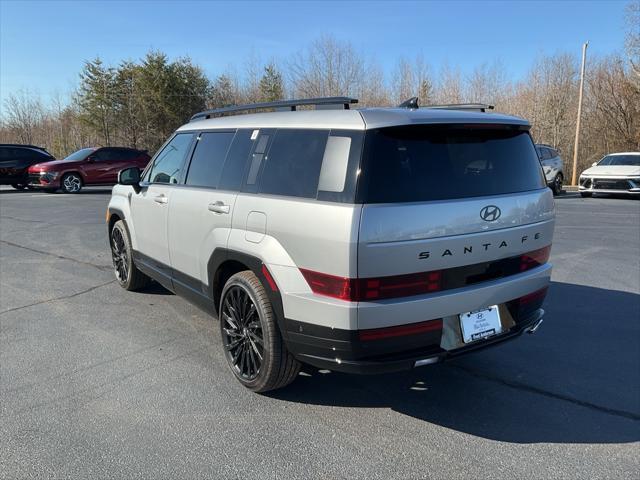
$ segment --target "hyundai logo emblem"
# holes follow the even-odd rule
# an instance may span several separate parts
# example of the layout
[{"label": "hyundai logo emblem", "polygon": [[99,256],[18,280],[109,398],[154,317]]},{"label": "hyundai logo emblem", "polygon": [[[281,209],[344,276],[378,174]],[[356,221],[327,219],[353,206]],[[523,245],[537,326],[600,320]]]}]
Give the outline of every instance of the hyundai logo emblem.
[{"label": "hyundai logo emblem", "polygon": [[498,206],[493,205],[489,205],[482,208],[480,212],[480,216],[483,220],[491,222],[497,220],[501,215],[501,211]]}]

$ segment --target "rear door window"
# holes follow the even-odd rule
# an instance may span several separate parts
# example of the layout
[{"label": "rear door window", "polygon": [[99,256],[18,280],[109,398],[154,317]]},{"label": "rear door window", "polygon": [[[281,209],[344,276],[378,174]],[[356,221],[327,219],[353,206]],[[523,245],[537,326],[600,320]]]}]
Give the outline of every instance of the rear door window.
[{"label": "rear door window", "polygon": [[514,193],[542,188],[546,185],[534,145],[527,131],[499,127],[491,128],[480,126],[433,126],[415,125],[385,128],[368,131],[366,135],[362,172],[359,185],[358,198],[363,203],[419,202]]},{"label": "rear door window", "polygon": [[252,138],[254,130],[244,129],[238,129],[232,141],[222,170],[218,188],[222,190],[236,191],[240,190],[248,158],[253,146],[253,142]]},{"label": "rear door window", "polygon": [[218,188],[219,182],[230,145],[235,133],[236,132],[204,132],[199,135],[199,139],[194,149],[185,184],[189,185],[214,188]]},{"label": "rear door window", "polygon": [[[279,129],[268,152],[259,186],[260,193],[309,198],[316,198],[321,168],[329,134],[327,130]],[[341,190],[345,185],[336,186],[334,181],[333,187]],[[335,178],[337,173],[328,173],[328,176]],[[340,145],[336,145],[336,149],[341,149]]]}]

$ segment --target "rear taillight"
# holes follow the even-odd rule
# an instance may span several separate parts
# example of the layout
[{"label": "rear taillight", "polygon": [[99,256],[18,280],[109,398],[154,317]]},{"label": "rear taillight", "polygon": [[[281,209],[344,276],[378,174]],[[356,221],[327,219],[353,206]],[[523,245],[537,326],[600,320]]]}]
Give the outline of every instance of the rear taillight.
[{"label": "rear taillight", "polygon": [[551,245],[549,245],[540,249],[525,253],[520,258],[520,271],[522,272],[536,267],[544,264],[548,262],[550,254]]},{"label": "rear taillight", "polygon": [[[424,272],[400,275],[366,278],[351,278],[332,275],[305,269],[299,269],[314,293],[348,301],[372,301],[426,294],[440,291],[446,288],[456,288],[477,283],[482,280],[472,280],[476,278],[492,279],[498,277],[494,275],[490,277],[480,275],[462,277],[467,279],[465,284],[455,283],[461,275],[458,271],[461,267],[455,269]],[[551,245],[509,259],[509,267],[500,276],[511,275],[526,271],[544,264],[549,260]]]},{"label": "rear taillight", "polygon": [[412,324],[393,327],[389,327],[374,329],[360,330],[358,333],[359,339],[363,341],[369,341],[408,335],[417,335],[432,331],[441,331],[443,325],[442,318],[433,320]]},{"label": "rear taillight", "polygon": [[313,292],[318,294],[349,301],[368,301],[417,295],[439,291],[441,287],[442,273],[438,271],[392,276],[356,279],[334,276],[304,269],[300,269]]},{"label": "rear taillight", "polygon": [[356,285],[356,280],[322,273],[304,269],[299,269],[314,293],[348,301],[356,301],[355,297]]}]

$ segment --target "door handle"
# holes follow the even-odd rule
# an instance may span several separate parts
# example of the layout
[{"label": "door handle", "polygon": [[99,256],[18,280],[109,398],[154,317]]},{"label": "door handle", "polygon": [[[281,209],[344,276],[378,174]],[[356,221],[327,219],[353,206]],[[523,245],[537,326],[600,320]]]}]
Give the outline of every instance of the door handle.
[{"label": "door handle", "polygon": [[230,206],[225,204],[221,201],[218,201],[214,203],[210,203],[208,206],[208,210],[213,212],[215,213],[224,214],[228,214],[230,211]]},{"label": "door handle", "polygon": [[167,204],[168,200],[168,198],[163,194],[155,197],[154,196],[154,200],[156,203],[163,204]]}]

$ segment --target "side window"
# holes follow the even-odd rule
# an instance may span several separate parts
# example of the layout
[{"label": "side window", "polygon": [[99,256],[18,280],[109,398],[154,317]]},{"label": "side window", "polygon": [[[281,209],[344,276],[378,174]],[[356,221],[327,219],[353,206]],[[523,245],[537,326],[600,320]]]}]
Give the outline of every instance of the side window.
[{"label": "side window", "polygon": [[200,135],[192,157],[185,184],[190,185],[217,188],[218,186],[229,147],[234,136],[234,132],[207,132]]},{"label": "side window", "polygon": [[330,133],[323,156],[322,165],[319,178],[317,199],[325,201],[342,202],[350,203],[354,201],[364,135],[362,131],[332,129]]},{"label": "side window", "polygon": [[244,129],[239,129],[234,137],[228,152],[221,175],[218,188],[222,190],[238,191],[240,189],[246,166],[254,142],[251,138],[253,135],[254,130]]},{"label": "side window", "polygon": [[152,183],[178,183],[183,161],[189,149],[193,137],[193,133],[184,133],[182,134],[177,134],[162,150],[157,156],[151,169],[149,174],[148,181]]},{"label": "side window", "polygon": [[137,151],[123,148],[121,149],[116,150],[116,154],[114,160],[127,161],[132,160],[136,158],[138,154]]},{"label": "side window", "polygon": [[263,193],[310,198],[316,198],[321,168],[329,133],[329,130],[314,130],[278,129],[269,151],[260,183],[259,191]]},{"label": "side window", "polygon": [[544,148],[544,158],[545,160],[549,160],[549,159],[553,158],[553,154],[550,148]]},{"label": "side window", "polygon": [[110,148],[102,148],[93,154],[95,161],[99,162],[103,162],[125,161],[134,158],[130,150],[122,148]]}]

